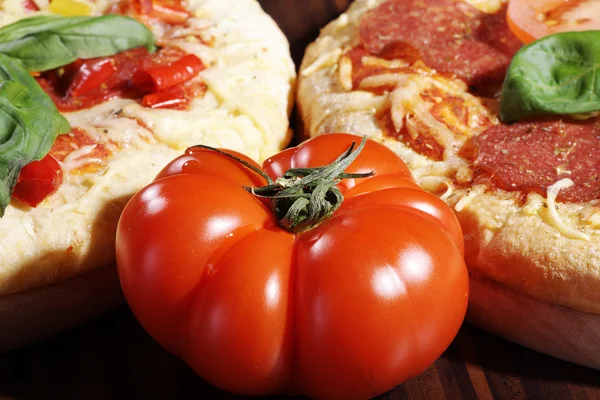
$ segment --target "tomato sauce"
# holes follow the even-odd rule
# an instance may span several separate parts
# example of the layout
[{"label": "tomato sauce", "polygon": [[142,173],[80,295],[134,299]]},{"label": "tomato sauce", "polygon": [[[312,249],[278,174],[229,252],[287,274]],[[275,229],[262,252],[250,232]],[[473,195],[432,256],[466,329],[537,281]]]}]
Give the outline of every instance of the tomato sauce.
[{"label": "tomato sauce", "polygon": [[[69,154],[85,146],[95,145],[94,149],[85,155],[85,158],[100,160],[107,160],[111,153],[103,144],[99,143],[88,133],[84,130],[79,128],[74,128],[67,134],[59,135],[55,141],[49,153],[53,157],[59,161],[64,161]],[[100,168],[103,164],[96,162],[92,163],[88,163],[72,171],[74,172],[81,173],[88,172],[92,172]]]},{"label": "tomato sauce", "polygon": [[409,146],[417,152],[437,161],[443,160],[444,151],[444,147],[435,140],[434,136],[429,133],[428,127],[417,122],[417,130],[419,134],[413,137],[407,128],[406,122],[400,131],[396,131],[391,116],[388,110],[380,119],[380,123],[387,135],[393,137]]}]

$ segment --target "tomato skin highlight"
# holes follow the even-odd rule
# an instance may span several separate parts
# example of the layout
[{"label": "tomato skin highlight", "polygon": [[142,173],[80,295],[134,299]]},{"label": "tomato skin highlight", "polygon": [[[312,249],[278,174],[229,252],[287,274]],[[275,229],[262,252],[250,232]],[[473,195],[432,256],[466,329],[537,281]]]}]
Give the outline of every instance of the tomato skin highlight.
[{"label": "tomato skin highlight", "polygon": [[11,196],[34,208],[50,195],[57,191],[63,180],[63,174],[62,169],[56,159],[50,155],[47,155],[39,161],[34,161],[22,168],[16,185]]},{"label": "tomato skin highlight", "polygon": [[[197,175],[204,174],[225,179],[244,186],[256,187],[264,185],[267,183],[262,177],[248,168],[242,166],[239,162],[210,150],[197,147],[192,147],[187,149],[184,155],[180,156],[167,165],[157,176],[155,180],[174,175],[178,175],[193,174]],[[227,153],[236,157],[260,169],[260,167],[257,163],[248,157],[236,151],[221,149]]]},{"label": "tomato skin highlight", "polygon": [[[300,238],[297,248],[297,302],[296,327],[299,373],[302,391],[310,397],[332,399],[366,399],[381,394],[381,388],[391,389],[399,383],[398,377],[405,379],[418,375],[440,356],[456,335],[456,320],[462,320],[467,305],[468,279],[460,267],[463,263],[462,254],[438,227],[438,223],[420,214],[389,206],[372,206],[345,210]],[[401,241],[389,234],[402,235]]]},{"label": "tomato skin highlight", "polygon": [[[442,201],[418,188],[408,169],[390,149],[368,140],[364,150],[345,172],[376,172],[374,177],[343,180],[339,185],[346,199],[332,217],[307,232],[294,234],[280,228],[269,206],[242,186],[263,187],[266,179],[224,155],[194,147],[168,165],[151,184],[134,196],[124,209],[117,231],[117,262],[122,286],[128,303],[143,327],[163,346],[186,361],[204,380],[233,393],[256,395],[299,393],[322,399],[366,399],[385,392],[426,369],[448,347],[464,319],[468,297],[468,275],[463,257],[462,233],[453,212]],[[292,167],[318,167],[329,163],[361,138],[346,134],[329,134],[312,139],[293,149],[286,150],[264,162],[264,171],[273,177]]]}]

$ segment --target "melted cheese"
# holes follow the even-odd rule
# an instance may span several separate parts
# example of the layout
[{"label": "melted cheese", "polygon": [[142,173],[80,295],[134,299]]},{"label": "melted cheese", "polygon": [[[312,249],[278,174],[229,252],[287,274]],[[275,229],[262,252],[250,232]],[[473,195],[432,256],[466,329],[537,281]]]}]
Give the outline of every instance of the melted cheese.
[{"label": "melted cheese", "polygon": [[[396,131],[400,131],[406,123],[409,134],[415,138],[421,133],[417,127],[419,122],[427,128],[427,134],[433,135],[436,141],[442,145],[449,153],[447,157],[452,157],[468,137],[483,130],[486,126],[481,124],[479,116],[484,115],[492,122],[496,119],[483,105],[479,99],[467,92],[464,83],[455,79],[451,80],[426,72],[422,73],[384,73],[367,77],[360,82],[359,89],[374,89],[380,87],[395,87],[391,94],[391,117]],[[465,124],[449,111],[442,114],[442,118],[432,115],[432,107],[445,101],[443,96],[433,102],[421,96],[421,94],[433,89],[441,91],[444,96],[451,96],[461,100],[471,118]]]},{"label": "melted cheese", "polygon": [[575,183],[567,177],[556,182],[552,185],[548,187],[547,194],[549,221],[550,225],[557,229],[560,234],[568,238],[589,241],[590,239],[589,235],[585,234],[574,229],[565,224],[558,213],[557,210],[556,198],[560,190],[566,189]]},{"label": "melted cheese", "polygon": [[352,63],[349,57],[343,56],[340,61],[339,66],[339,74],[338,74],[341,86],[344,90],[348,91],[352,90],[353,86],[352,77],[352,67],[353,69]]},{"label": "melted cheese", "polygon": [[90,153],[92,153],[97,146],[97,144],[92,145],[87,145],[80,148],[68,154],[60,164],[64,171],[68,173],[72,171],[80,168],[86,165],[92,163],[96,163],[101,164],[105,161],[99,158],[87,157]]},{"label": "melted cheese", "polygon": [[583,218],[585,221],[593,227],[599,227],[600,225],[600,212],[597,207],[592,207],[591,211],[588,216]]},{"label": "melted cheese", "polygon": [[526,204],[523,207],[522,212],[526,215],[532,216],[537,215],[543,208],[545,204],[545,199],[536,193],[528,193]]},{"label": "melted cheese", "polygon": [[310,75],[321,69],[336,64],[340,58],[342,56],[343,52],[341,48],[337,48],[320,56],[312,63],[301,71],[302,76],[306,76]]},{"label": "melted cheese", "polygon": [[467,208],[469,205],[475,198],[484,193],[485,189],[483,186],[474,186],[469,192],[469,193],[458,201],[455,206],[455,211],[460,212]]},{"label": "melted cheese", "polygon": [[471,5],[484,13],[494,13],[498,11],[508,0],[463,0]]},{"label": "melted cheese", "polygon": [[417,183],[425,190],[432,192],[438,191],[441,185],[446,185],[446,191],[441,195],[439,199],[446,200],[452,195],[454,187],[452,180],[446,177],[440,176],[428,176],[417,179]]},{"label": "melted cheese", "polygon": [[373,67],[378,67],[387,68],[391,69],[396,68],[408,67],[409,65],[407,61],[396,59],[398,60],[391,60],[383,59],[378,57],[370,56],[364,56],[361,58],[361,62],[364,66]]}]

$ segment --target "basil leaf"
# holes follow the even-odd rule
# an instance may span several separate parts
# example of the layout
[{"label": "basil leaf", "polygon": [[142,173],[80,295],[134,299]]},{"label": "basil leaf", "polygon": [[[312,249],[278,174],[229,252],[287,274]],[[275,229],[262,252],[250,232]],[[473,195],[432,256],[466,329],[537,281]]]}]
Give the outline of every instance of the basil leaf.
[{"label": "basil leaf", "polygon": [[23,166],[33,161],[43,158],[49,151],[57,136],[70,130],[69,122],[59,113],[51,99],[25,69],[21,63],[5,55],[0,54],[0,217],[4,214],[4,210],[10,202],[12,191]]},{"label": "basil leaf", "polygon": [[45,71],[66,65],[79,58],[85,59],[108,56],[130,49],[143,46],[153,52],[155,48],[153,35],[149,29],[139,22],[127,17],[115,15],[108,15],[97,17],[66,17],[55,15],[48,15],[23,19],[0,29],[0,52],[20,60],[29,71]]},{"label": "basil leaf", "polygon": [[566,32],[547,36],[524,47],[516,53],[508,69],[501,93],[500,114],[502,120],[506,122],[516,121],[524,117],[549,114],[568,114],[585,113],[600,110],[600,31]]}]

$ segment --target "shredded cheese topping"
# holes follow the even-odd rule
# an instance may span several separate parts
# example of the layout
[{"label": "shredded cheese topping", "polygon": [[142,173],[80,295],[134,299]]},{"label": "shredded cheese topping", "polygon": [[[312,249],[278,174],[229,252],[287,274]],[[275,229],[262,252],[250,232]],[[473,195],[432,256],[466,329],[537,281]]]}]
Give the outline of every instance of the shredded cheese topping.
[{"label": "shredded cheese topping", "polygon": [[339,77],[340,83],[343,89],[347,91],[351,91],[353,87],[352,76],[352,67],[353,69],[352,63],[349,57],[343,56],[340,61],[339,66]]},{"label": "shredded cheese topping", "polygon": [[466,196],[459,200],[455,206],[455,211],[460,212],[466,208],[475,198],[484,193],[485,189],[483,186],[476,186],[471,189],[471,190]]},{"label": "shredded cheese topping", "polygon": [[301,75],[306,76],[310,75],[322,68],[336,64],[342,55],[343,52],[341,48],[337,48],[329,52],[325,53],[320,56],[312,63],[301,71]]},{"label": "shredded cheese topping", "polygon": [[537,215],[542,208],[544,204],[544,200],[541,196],[536,193],[530,193],[527,197],[527,201],[522,210],[524,214],[530,216]]},{"label": "shredded cheese topping", "polygon": [[91,163],[102,163],[103,159],[90,157],[91,158],[86,158],[86,156],[93,152],[97,145],[95,144],[93,145],[87,145],[73,151],[67,155],[61,163],[61,165],[66,172],[72,171]]},{"label": "shredded cheese topping", "polygon": [[445,200],[449,198],[453,191],[454,185],[450,179],[446,177],[440,176],[426,176],[418,179],[418,183],[425,191],[433,192],[439,189],[440,185],[446,185],[446,190],[440,197],[441,200]]},{"label": "shredded cheese topping", "polygon": [[600,211],[596,211],[598,212],[593,213],[586,221],[590,224],[595,227],[598,226],[600,226]]},{"label": "shredded cheese topping", "polygon": [[409,63],[403,60],[399,59],[391,60],[383,59],[378,57],[370,56],[364,56],[361,58],[361,62],[364,66],[373,67],[380,67],[392,69],[397,68],[408,67]]},{"label": "shredded cheese topping", "polygon": [[552,185],[548,187],[547,194],[548,208],[550,219],[550,225],[559,231],[559,233],[568,238],[589,241],[590,239],[589,235],[585,234],[567,226],[561,218],[557,211],[556,199],[560,190],[566,189],[575,183],[567,177],[556,182]]}]

